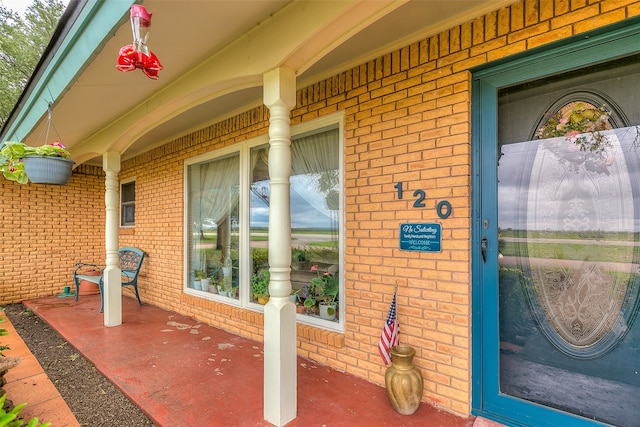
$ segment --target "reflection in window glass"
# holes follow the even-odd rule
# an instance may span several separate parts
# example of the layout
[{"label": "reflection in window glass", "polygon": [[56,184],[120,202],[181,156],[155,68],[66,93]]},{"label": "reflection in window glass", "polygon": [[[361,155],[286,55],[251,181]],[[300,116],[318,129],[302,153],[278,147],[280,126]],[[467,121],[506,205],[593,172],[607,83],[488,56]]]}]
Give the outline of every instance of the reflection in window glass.
[{"label": "reflection in window glass", "polygon": [[189,166],[188,174],[189,186],[189,225],[191,229],[189,236],[189,260],[190,274],[188,287],[205,292],[212,292],[230,298],[238,298],[238,223],[239,201],[239,155],[234,155],[229,157]]},{"label": "reflection in window glass", "polygon": [[[292,298],[296,303],[300,313],[329,320],[337,320],[339,296],[339,232],[340,182],[338,129],[329,129],[292,138],[291,150],[292,154],[291,192],[292,262],[291,280],[293,291]],[[263,271],[268,270],[268,222],[269,204],[268,147],[255,147],[251,152],[251,171],[250,223],[252,263],[252,301],[258,301],[259,278],[264,276]]]},{"label": "reflection in window glass", "polygon": [[[222,158],[214,158],[189,165],[187,169],[187,255],[187,289],[201,291],[197,295],[257,308],[268,301],[270,280],[268,254],[270,194],[269,161],[269,143],[251,147]],[[334,325],[339,324],[340,279],[339,262],[341,180],[340,161],[340,143],[338,125],[292,137],[291,150],[290,207],[291,211],[292,297],[302,318],[316,324]],[[241,171],[248,171],[246,178],[241,175]]]},{"label": "reflection in window glass", "polygon": [[135,225],[135,181],[130,182],[121,184],[121,216],[120,214],[121,222],[120,226],[127,227],[131,227]]}]

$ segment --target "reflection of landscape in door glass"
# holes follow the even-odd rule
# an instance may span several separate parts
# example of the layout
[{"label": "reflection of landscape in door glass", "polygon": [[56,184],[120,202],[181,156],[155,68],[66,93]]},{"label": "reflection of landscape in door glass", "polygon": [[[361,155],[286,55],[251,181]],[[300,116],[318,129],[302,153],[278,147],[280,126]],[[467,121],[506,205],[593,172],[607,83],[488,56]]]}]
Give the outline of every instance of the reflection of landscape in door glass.
[{"label": "reflection of landscape in door glass", "polygon": [[[601,169],[587,167],[584,159],[589,153],[576,160],[575,149],[562,138],[541,141],[530,153],[534,156],[529,181],[526,204],[526,244],[519,242],[519,249],[528,256],[528,263],[535,292],[529,292],[531,298],[535,297],[544,313],[544,320],[549,322],[557,334],[569,345],[581,347],[593,345],[606,335],[616,324],[634,267],[632,260],[634,251],[633,230],[634,214],[632,189],[622,147],[614,133],[608,131],[609,146],[602,157],[608,159]],[[627,138],[625,149],[630,150],[633,139]],[[511,146],[505,146],[502,151],[509,152]]]},{"label": "reflection of landscape in door glass", "polygon": [[501,359],[501,390],[512,395],[618,425],[631,426],[638,410],[631,402],[640,385],[634,360],[638,355],[638,331],[625,338],[632,327],[638,310],[638,254],[640,250],[637,205],[639,175],[636,127],[603,132],[610,144],[603,155],[594,156],[576,149],[563,138],[557,138],[502,145],[498,176],[499,226],[499,291]]}]

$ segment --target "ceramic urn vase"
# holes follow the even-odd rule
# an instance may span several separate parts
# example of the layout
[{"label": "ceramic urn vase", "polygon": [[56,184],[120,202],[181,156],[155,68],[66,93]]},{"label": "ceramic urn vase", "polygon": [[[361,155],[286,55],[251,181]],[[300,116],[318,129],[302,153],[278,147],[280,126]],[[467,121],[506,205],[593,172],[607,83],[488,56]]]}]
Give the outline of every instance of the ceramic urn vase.
[{"label": "ceramic urn vase", "polygon": [[413,365],[413,359],[416,352],[412,347],[405,345],[394,346],[390,349],[392,364],[387,370],[385,374],[385,382],[387,394],[394,409],[401,414],[406,415],[411,415],[417,410],[421,402],[423,387],[423,379],[421,371]]}]

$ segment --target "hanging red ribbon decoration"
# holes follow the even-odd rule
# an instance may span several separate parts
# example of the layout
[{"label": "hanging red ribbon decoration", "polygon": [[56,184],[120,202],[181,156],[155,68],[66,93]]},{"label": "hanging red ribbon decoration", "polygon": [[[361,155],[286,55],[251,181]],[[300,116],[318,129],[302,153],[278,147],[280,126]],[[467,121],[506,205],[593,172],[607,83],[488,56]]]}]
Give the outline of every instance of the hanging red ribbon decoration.
[{"label": "hanging red ribbon decoration", "polygon": [[149,28],[151,25],[151,15],[142,5],[134,4],[131,8],[130,17],[133,35],[133,44],[124,46],[120,49],[116,67],[119,71],[126,72],[140,69],[151,79],[158,80],[158,71],[162,70],[163,68],[155,54],[150,51],[146,43],[149,33]]}]

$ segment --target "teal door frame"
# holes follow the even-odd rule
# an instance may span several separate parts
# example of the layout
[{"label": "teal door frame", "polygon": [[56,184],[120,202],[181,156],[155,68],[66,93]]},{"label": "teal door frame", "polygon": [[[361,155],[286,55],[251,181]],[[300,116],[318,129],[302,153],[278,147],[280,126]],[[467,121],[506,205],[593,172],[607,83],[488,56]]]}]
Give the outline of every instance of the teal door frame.
[{"label": "teal door frame", "polygon": [[[559,425],[586,426],[595,426],[603,424],[499,393],[499,334],[497,268],[498,263],[497,196],[497,115],[498,89],[630,55],[640,53],[640,19],[634,18],[599,30],[573,37],[551,45],[531,50],[472,70],[472,294],[472,413],[512,426],[554,427]],[[483,254],[483,241],[486,248]]]}]

